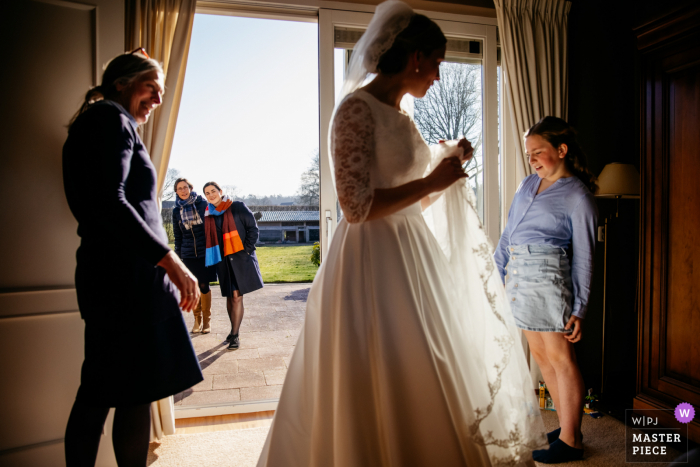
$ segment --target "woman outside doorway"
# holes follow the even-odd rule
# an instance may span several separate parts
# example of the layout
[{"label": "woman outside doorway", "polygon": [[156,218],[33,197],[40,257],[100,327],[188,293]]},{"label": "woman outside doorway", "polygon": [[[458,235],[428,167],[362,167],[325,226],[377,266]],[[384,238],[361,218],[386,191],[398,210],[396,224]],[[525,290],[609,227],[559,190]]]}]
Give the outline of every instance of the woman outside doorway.
[{"label": "woman outside doorway", "polygon": [[255,244],[259,237],[259,230],[254,216],[244,203],[232,200],[224,194],[217,182],[209,182],[202,188],[209,203],[205,213],[206,251],[206,266],[216,266],[222,295],[227,297],[226,305],[232,328],[226,339],[229,343],[228,350],[237,350],[240,344],[239,332],[244,313],[243,295],[262,288],[263,282],[255,252]]},{"label": "woman outside doorway", "polygon": [[195,321],[191,332],[206,334],[211,332],[211,293],[209,285],[213,268],[205,267],[205,255],[206,243],[204,223],[204,215],[208,202],[201,196],[194,192],[192,184],[185,178],[178,178],[173,185],[177,197],[173,211],[173,231],[175,239],[175,252],[191,272],[196,276],[201,294],[201,298],[194,310]]}]

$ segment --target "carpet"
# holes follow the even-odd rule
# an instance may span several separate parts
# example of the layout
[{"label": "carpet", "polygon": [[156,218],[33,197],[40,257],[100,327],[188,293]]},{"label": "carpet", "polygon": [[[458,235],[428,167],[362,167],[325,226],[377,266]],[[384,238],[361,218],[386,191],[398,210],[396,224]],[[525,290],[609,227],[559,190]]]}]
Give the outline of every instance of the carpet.
[{"label": "carpet", "polygon": [[[584,458],[580,461],[556,464],[560,467],[628,467],[635,465],[641,465],[645,467],[666,466],[668,463],[652,463],[636,464],[626,463],[625,456],[625,424],[611,416],[603,416],[602,418],[594,419],[588,415],[584,415],[581,431],[584,437]],[[555,411],[541,410],[542,416],[547,433],[559,427],[559,422]],[[670,449],[668,453],[674,453],[673,457],[679,457],[682,453]],[[535,463],[539,466],[544,466],[548,464]]]},{"label": "carpet", "polygon": [[270,427],[265,426],[257,428],[166,436],[158,442],[150,444],[147,466],[154,467],[255,467]]},{"label": "carpet", "polygon": [[[258,428],[167,436],[158,443],[152,443],[149,450],[148,465],[154,467],[255,467],[270,427],[256,427]],[[584,460],[556,465],[562,467],[630,467],[625,461],[625,427],[623,423],[610,416],[594,419],[586,415],[583,420],[582,429],[585,441],[584,448]],[[542,411],[545,427],[549,432],[559,426],[556,412]],[[645,467],[663,466],[667,464],[645,463]],[[538,467],[546,465],[537,463]]]}]

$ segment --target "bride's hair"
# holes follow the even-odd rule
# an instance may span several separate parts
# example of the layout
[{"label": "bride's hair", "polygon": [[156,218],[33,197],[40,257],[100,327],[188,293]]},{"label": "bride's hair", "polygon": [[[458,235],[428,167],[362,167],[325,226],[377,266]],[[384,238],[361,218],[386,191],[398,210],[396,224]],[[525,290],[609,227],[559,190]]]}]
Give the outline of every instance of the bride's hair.
[{"label": "bride's hair", "polygon": [[391,48],[381,56],[377,65],[377,69],[385,74],[395,74],[404,70],[408,62],[409,56],[416,51],[419,51],[425,55],[429,55],[435,50],[445,45],[448,41],[437,24],[424,15],[414,14],[411,18],[409,25],[397,36]]},{"label": "bride's hair", "polygon": [[543,118],[529,129],[524,138],[535,135],[539,135],[557,149],[563,144],[566,144],[568,148],[565,158],[565,162],[567,169],[581,180],[589,189],[594,194],[597,189],[596,177],[590,172],[587,166],[587,159],[585,154],[577,140],[577,132],[572,126],[562,119],[552,116],[548,116]]}]

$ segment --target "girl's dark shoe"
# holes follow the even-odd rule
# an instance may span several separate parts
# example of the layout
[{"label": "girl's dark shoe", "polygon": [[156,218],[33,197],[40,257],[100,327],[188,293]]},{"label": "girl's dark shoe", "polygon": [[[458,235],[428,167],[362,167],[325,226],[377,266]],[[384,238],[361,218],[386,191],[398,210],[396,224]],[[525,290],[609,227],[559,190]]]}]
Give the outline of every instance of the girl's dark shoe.
[{"label": "girl's dark shoe", "polygon": [[570,446],[558,439],[553,442],[547,450],[539,450],[533,451],[533,460],[540,463],[547,464],[555,464],[579,460],[583,458],[583,449],[577,449]]},{"label": "girl's dark shoe", "polygon": [[237,335],[232,335],[232,336],[229,342],[229,346],[228,346],[227,350],[237,350],[239,347],[240,342],[239,340],[239,336]]},{"label": "girl's dark shoe", "polygon": [[[551,444],[555,441],[559,439],[561,430],[561,427],[560,427],[548,433],[547,436],[548,443]],[[583,434],[581,434],[581,442],[583,439]]]},{"label": "girl's dark shoe", "polygon": [[549,444],[551,444],[559,438],[561,430],[561,427],[558,428],[548,433],[547,434],[547,440]]},{"label": "girl's dark shoe", "polygon": [[230,341],[233,336],[232,332],[231,334],[230,332],[225,339],[224,342],[230,342]]}]

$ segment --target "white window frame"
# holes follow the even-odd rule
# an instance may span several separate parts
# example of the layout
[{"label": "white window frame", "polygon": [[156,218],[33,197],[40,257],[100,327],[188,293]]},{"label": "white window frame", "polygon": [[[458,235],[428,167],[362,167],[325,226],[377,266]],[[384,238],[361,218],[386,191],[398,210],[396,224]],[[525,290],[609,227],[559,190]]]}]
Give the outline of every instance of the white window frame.
[{"label": "white window frame", "polygon": [[[375,6],[336,2],[323,2],[332,5],[334,9],[320,8],[315,0],[280,0],[276,3],[228,0],[224,2],[200,0],[195,13],[319,23],[319,98],[321,202],[320,242],[322,247],[322,259],[328,249],[329,241],[337,224],[336,197],[329,165],[327,140],[330,120],[335,105],[334,62],[334,26],[354,27],[365,29],[371,19]],[[449,37],[483,40],[484,56],[482,70],[483,113],[482,118],[484,153],[484,225],[492,241],[497,241],[500,234],[498,230],[498,126],[496,78],[497,69],[496,40],[496,18],[491,18],[415,10],[434,20]],[[175,408],[175,419],[277,410],[278,399],[263,400],[208,404]],[[330,220],[326,222],[327,213]]]},{"label": "white window frame", "polygon": [[[416,11],[433,19],[449,38],[482,40],[484,46],[482,68],[482,107],[484,183],[484,228],[495,245],[500,237],[500,230],[498,144],[497,61],[497,27],[495,18],[464,16],[422,11]],[[372,17],[371,13],[320,8],[319,13],[319,57],[320,79],[319,83],[320,103],[320,140],[321,216],[324,221],[321,246],[322,259],[327,252],[334,229],[337,224],[336,198],[329,161],[328,133],[330,121],[335,104],[334,55],[334,31],[336,27],[343,27],[365,29]]]}]

